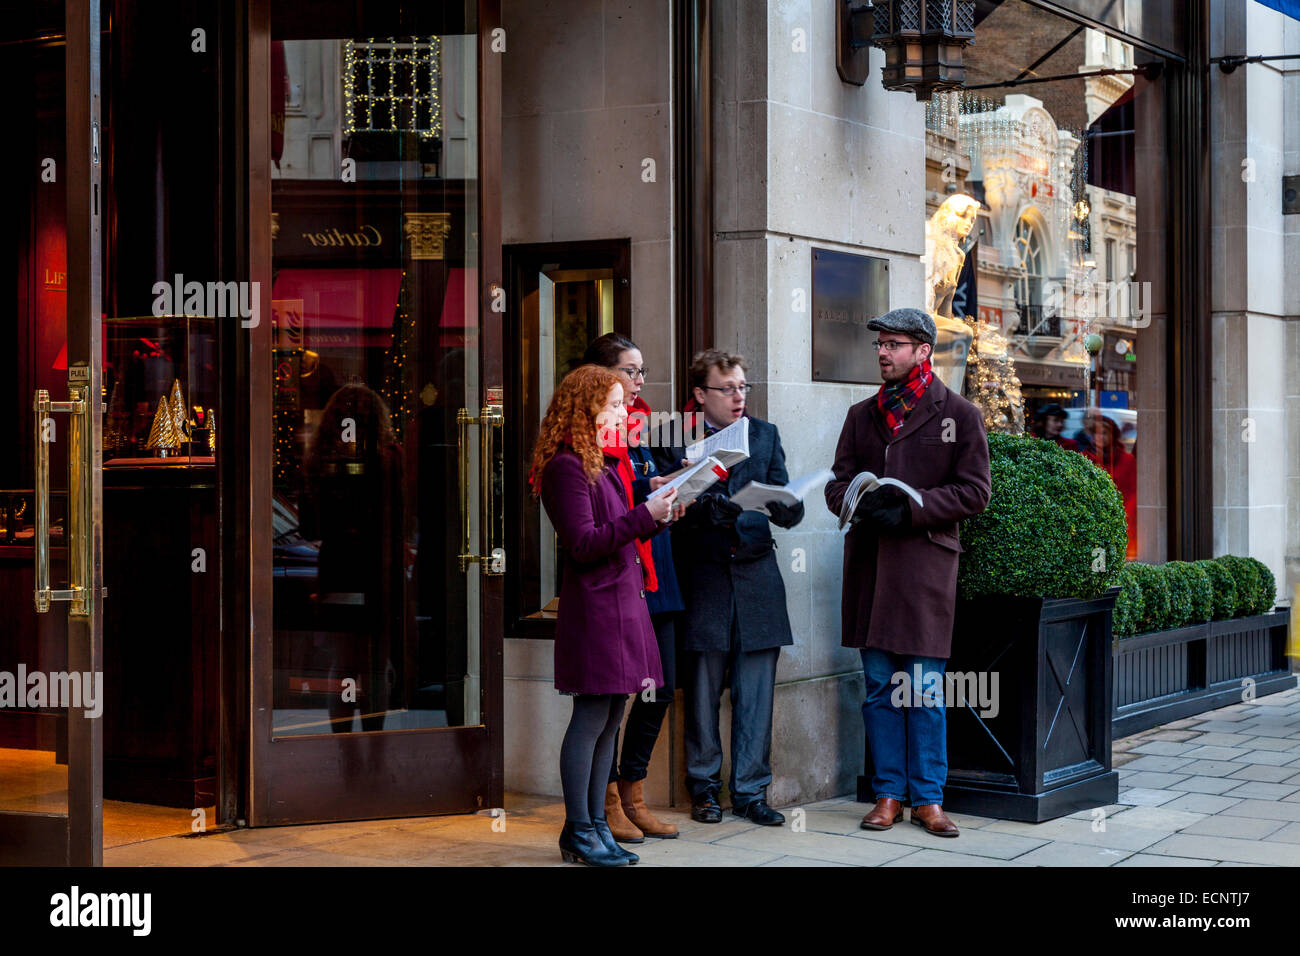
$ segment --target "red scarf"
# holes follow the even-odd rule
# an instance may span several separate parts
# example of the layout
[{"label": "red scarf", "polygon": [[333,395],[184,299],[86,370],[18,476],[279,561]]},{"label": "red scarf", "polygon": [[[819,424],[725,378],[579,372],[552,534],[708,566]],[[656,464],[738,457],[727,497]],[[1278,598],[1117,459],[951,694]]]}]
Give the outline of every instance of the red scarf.
[{"label": "red scarf", "polygon": [[928,357],[913,367],[906,379],[902,382],[883,385],[877,394],[878,405],[892,434],[896,434],[903,425],[907,416],[917,405],[931,382],[933,375],[930,361]]},{"label": "red scarf", "polygon": [[[602,444],[602,450],[605,455],[616,459],[615,471],[621,480],[629,510],[634,507],[632,486],[633,472],[626,444],[615,434],[611,443]],[[650,542],[635,537],[634,544],[643,569],[645,591],[657,591],[658,583],[652,556]]]}]

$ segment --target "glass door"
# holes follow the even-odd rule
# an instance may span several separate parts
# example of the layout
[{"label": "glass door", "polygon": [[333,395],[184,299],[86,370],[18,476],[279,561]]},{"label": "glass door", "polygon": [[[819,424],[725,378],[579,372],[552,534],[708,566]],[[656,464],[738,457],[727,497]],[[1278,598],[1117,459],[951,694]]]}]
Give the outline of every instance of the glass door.
[{"label": "glass door", "polygon": [[8,169],[6,260],[18,268],[5,270],[5,334],[12,346],[5,350],[24,413],[10,417],[0,488],[0,598],[7,619],[0,631],[0,864],[97,866],[102,860],[102,496],[100,475],[102,375],[99,110],[99,14],[95,2],[37,3],[5,24],[3,71],[18,94],[12,110],[16,135],[3,160]]},{"label": "glass door", "polygon": [[270,601],[254,605],[253,824],[462,812],[501,804],[500,691],[500,580],[505,564],[501,473],[502,388],[485,353],[498,347],[482,317],[499,254],[488,255],[499,231],[488,219],[496,187],[486,149],[497,141],[481,131],[480,76],[493,74],[498,56],[481,64],[483,30],[477,5],[377,2],[336,15],[312,5],[283,4],[271,10],[264,50],[269,83],[270,322],[265,330],[267,387],[253,392],[254,418],[270,428],[266,473],[253,476],[257,508],[267,513],[270,555],[258,568]]}]

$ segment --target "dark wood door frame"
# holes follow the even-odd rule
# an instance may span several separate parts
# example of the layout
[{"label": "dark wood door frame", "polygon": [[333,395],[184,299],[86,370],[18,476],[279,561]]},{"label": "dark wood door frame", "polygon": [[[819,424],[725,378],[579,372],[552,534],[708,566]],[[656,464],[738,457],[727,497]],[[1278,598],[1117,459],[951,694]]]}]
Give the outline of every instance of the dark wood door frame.
[{"label": "dark wood door frame", "polygon": [[[67,358],[70,380],[75,367],[84,366],[88,371],[87,394],[94,403],[102,393],[102,214],[100,119],[100,6],[97,0],[67,0],[65,7],[66,48],[67,194]],[[67,861],[74,867],[102,865],[103,755],[103,723],[70,710],[68,721],[68,828]],[[83,474],[87,484],[91,560],[86,581],[91,595],[88,615],[68,615],[68,667],[71,672],[103,673],[102,544],[102,415],[90,414],[89,467]],[[50,613],[65,613],[59,604]],[[76,507],[70,492],[69,509]]]},{"label": "dark wood door frame", "polygon": [[[225,741],[220,792],[229,796],[246,760],[248,766],[243,813],[252,826],[380,816],[404,816],[502,806],[504,793],[504,709],[502,676],[503,578],[480,575],[480,615],[481,627],[482,725],[470,727],[307,736],[273,740],[271,736],[273,647],[271,514],[273,442],[271,419],[271,326],[265,319],[255,328],[234,330],[239,370],[231,398],[247,430],[248,454],[233,462],[223,500],[224,514],[237,524],[225,549],[237,580],[231,581],[225,594],[244,603],[227,609],[248,623],[247,642],[250,680],[246,715],[223,722],[223,732],[245,724],[244,748]],[[491,49],[500,23],[499,0],[478,0],[479,160],[478,168],[479,378],[484,390],[503,383],[503,317],[492,309],[495,291],[502,286],[500,237],[501,55]],[[271,316],[271,253],[270,104],[271,22],[268,0],[251,0],[247,6],[245,147],[247,182],[240,201],[245,212],[243,273],[258,285],[262,317]],[[430,787],[452,780],[445,805],[430,806]],[[238,649],[227,647],[222,672],[237,679]],[[368,771],[382,775],[386,786],[378,792]],[[322,773],[329,766],[343,766],[356,772]],[[231,799],[223,812],[236,812],[237,801]]]},{"label": "dark wood door frame", "polygon": [[529,490],[525,478],[532,452],[530,430],[524,427],[524,390],[521,345],[524,339],[522,305],[526,297],[539,286],[539,275],[548,265],[559,270],[611,269],[614,280],[614,331],[630,338],[631,328],[631,239],[619,239],[523,244],[503,246],[506,285],[505,340],[510,346],[502,349],[505,360],[506,455],[505,496],[507,515],[507,567],[504,617],[506,637],[553,639],[554,621],[524,618],[520,569],[527,546],[525,529],[521,520]]},{"label": "dark wood door frame", "polygon": [[[66,0],[63,42],[65,71],[65,153],[62,172],[66,190],[66,350],[69,386],[76,381],[90,401],[96,402],[102,387],[102,233],[100,51],[100,6],[96,0]],[[67,707],[63,722],[66,727],[66,813],[0,812],[0,847],[6,864],[93,867],[102,865],[103,755],[103,717],[88,718],[80,707]],[[69,482],[68,515],[79,506],[90,545],[87,560],[76,582],[90,594],[84,613],[71,614],[72,605],[54,600],[43,614],[67,616],[67,672],[103,674],[102,475],[102,419],[93,403],[83,440],[87,453],[78,465],[69,456],[69,471],[78,466],[80,494],[75,502]],[[68,419],[60,414],[56,434],[71,435]],[[50,393],[51,402],[67,402],[73,395]],[[61,590],[52,575],[46,586]]]},{"label": "dark wood door frame", "polygon": [[713,284],[714,239],[713,226],[712,74],[711,61],[711,0],[672,0],[674,190],[674,291],[676,353],[674,363],[676,388],[675,407],[681,408],[689,396],[689,367],[694,352],[714,345]]}]

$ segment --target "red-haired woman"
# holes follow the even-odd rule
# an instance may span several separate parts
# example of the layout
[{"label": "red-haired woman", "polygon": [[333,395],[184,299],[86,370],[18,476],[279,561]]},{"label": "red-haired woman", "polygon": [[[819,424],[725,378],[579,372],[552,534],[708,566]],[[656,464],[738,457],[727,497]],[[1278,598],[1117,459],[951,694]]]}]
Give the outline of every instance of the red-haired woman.
[{"label": "red-haired woman", "polygon": [[598,866],[634,864],[639,857],[619,847],[605,819],[605,794],[615,737],[628,695],[664,685],[658,648],[644,593],[656,585],[648,541],[671,516],[674,491],[632,507],[632,476],[626,453],[624,387],[616,371],[586,364],[569,374],[556,389],[541,425],[533,460],[532,482],[555,529],[564,554],[554,653],[556,689],[573,697],[573,712],[561,749],[560,766],[567,820],[559,841],[563,859]]}]

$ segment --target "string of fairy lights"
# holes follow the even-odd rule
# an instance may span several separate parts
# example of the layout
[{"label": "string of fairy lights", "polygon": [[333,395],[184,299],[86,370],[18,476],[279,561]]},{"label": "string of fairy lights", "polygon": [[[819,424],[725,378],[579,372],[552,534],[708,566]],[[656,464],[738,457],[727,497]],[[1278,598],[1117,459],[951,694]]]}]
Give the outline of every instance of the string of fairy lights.
[{"label": "string of fairy lights", "polygon": [[426,139],[440,135],[442,128],[440,93],[441,40],[438,36],[424,38],[349,40],[344,42],[344,134],[349,135],[361,132],[413,132]]},{"label": "string of fairy lights", "polygon": [[410,391],[406,386],[406,364],[407,352],[415,332],[415,323],[409,304],[405,270],[403,270],[397,312],[394,322],[393,341],[388,352],[384,377],[379,392],[390,412],[390,418],[396,438],[401,441],[406,421],[412,410],[409,405]]}]

